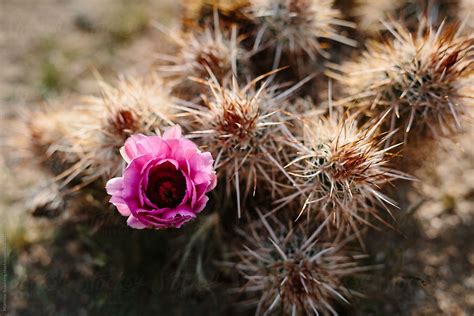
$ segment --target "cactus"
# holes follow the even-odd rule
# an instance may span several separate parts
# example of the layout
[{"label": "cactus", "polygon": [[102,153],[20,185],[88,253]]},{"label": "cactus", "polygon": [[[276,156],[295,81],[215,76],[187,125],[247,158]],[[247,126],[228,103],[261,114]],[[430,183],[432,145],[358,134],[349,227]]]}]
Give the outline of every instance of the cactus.
[{"label": "cactus", "polygon": [[[92,278],[98,271],[107,271],[115,277],[113,284],[123,284],[126,274],[139,274],[150,291],[137,286],[135,296],[147,301],[142,310],[155,313],[188,314],[224,313],[236,306],[259,315],[320,315],[344,313],[349,308],[357,311],[363,304],[358,286],[361,276],[385,263],[383,254],[373,259],[370,236],[384,236],[399,231],[397,218],[405,216],[406,196],[415,177],[401,171],[406,169],[397,158],[414,161],[413,152],[405,149],[412,140],[448,139],[461,133],[473,104],[473,37],[457,19],[462,12],[449,13],[447,20],[436,24],[432,17],[412,14],[421,7],[416,2],[358,1],[350,10],[332,0],[253,0],[230,4],[226,1],[187,1],[182,30],[168,29],[154,23],[175,46],[165,51],[149,52],[142,57],[150,61],[158,55],[158,65],[139,75],[120,75],[113,85],[100,77],[97,94],[75,96],[39,111],[32,110],[11,142],[25,153],[26,162],[35,159],[48,175],[30,204],[34,216],[56,218],[54,224],[59,236],[54,247],[76,237],[81,246],[68,245],[67,251],[86,260],[77,271]],[[114,291],[100,291],[106,298],[89,306],[94,312],[107,300],[120,301]],[[403,11],[410,17],[397,20],[387,17]],[[359,49],[354,38],[367,39],[366,47]],[[24,273],[22,277],[38,286],[38,282]],[[97,213],[110,216],[97,222]],[[383,250],[391,251],[391,244],[383,244]],[[301,79],[301,71],[312,73]],[[119,217],[127,216],[127,227]],[[374,19],[387,19],[376,25]],[[63,270],[72,273],[74,265]],[[111,237],[105,229],[114,229]],[[66,233],[72,228],[77,235]],[[178,290],[175,284],[186,284]]]}]

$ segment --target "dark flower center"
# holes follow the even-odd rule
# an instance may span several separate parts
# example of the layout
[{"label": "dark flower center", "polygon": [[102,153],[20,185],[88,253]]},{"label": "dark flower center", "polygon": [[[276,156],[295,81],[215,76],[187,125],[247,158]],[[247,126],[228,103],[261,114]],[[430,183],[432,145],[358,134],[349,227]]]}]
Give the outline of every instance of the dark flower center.
[{"label": "dark flower center", "polygon": [[181,171],[176,169],[172,163],[168,162],[165,162],[151,169],[149,174],[148,183],[146,190],[146,195],[150,202],[160,208],[173,208],[179,205],[182,201],[186,192],[186,180]]}]

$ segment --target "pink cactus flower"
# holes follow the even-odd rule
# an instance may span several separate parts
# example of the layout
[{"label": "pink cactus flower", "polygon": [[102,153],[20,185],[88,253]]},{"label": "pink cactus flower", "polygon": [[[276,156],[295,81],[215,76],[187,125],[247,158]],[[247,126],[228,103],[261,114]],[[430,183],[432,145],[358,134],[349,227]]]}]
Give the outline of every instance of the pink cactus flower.
[{"label": "pink cactus flower", "polygon": [[180,126],[175,126],[165,131],[163,137],[157,136],[134,135],[127,139],[120,152],[127,164],[123,172],[123,176],[110,179],[106,185],[107,193],[112,196],[110,202],[115,205],[121,215],[128,217],[127,223],[130,227],[138,229],[148,228],[161,229],[173,227],[179,228],[185,223],[196,217],[196,215],[204,209],[208,201],[206,194],[216,187],[216,176],[213,167],[213,158],[209,152],[201,152],[193,142],[182,137]]}]

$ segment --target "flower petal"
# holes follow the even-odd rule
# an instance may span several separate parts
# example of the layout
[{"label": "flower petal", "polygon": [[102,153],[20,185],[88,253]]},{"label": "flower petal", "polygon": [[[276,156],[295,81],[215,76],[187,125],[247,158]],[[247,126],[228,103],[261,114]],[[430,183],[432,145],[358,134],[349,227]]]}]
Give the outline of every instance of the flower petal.
[{"label": "flower petal", "polygon": [[177,216],[194,218],[196,215],[189,207],[183,206],[178,208],[177,208],[163,214],[162,217],[165,219],[169,219],[174,218]]},{"label": "flower petal", "polygon": [[169,146],[168,145],[161,137],[157,136],[149,136],[142,140],[137,144],[137,149],[138,147],[139,151],[144,153],[151,154],[155,157],[159,157],[163,158],[169,156],[170,150]]},{"label": "flower petal", "polygon": [[207,196],[203,196],[200,200],[197,201],[193,209],[195,213],[198,213],[202,211],[205,207],[206,206],[209,199]]},{"label": "flower petal", "polygon": [[129,216],[131,213],[130,209],[124,200],[124,199],[118,196],[112,196],[112,198],[108,201],[114,205],[122,216]]},{"label": "flower petal", "polygon": [[211,179],[210,184],[207,189],[207,192],[209,192],[214,189],[217,185],[217,177],[215,171],[213,171],[211,175]]},{"label": "flower petal", "polygon": [[178,125],[174,125],[166,130],[163,135],[163,139],[167,140],[170,139],[177,139],[181,138],[182,133],[181,131],[181,127]]},{"label": "flower petal", "polygon": [[210,182],[211,178],[211,174],[210,174],[207,172],[198,171],[194,174],[193,181],[193,182],[197,185],[208,182]]},{"label": "flower petal", "polygon": [[138,135],[133,135],[129,137],[126,141],[124,146],[120,148],[120,152],[122,156],[127,163],[130,163],[130,161],[139,156],[142,152],[139,151],[137,147],[137,143],[141,140],[146,139],[146,136],[142,134],[136,134]]},{"label": "flower petal", "polygon": [[123,178],[121,177],[115,177],[117,178],[113,178],[107,181],[106,186],[106,190],[108,194],[114,196],[114,195],[121,196],[123,188]]},{"label": "flower petal", "polygon": [[[146,191],[148,187],[148,183],[150,175],[150,169],[157,167],[160,165],[169,162],[176,170],[180,170],[178,162],[172,159],[164,159],[162,160],[158,159],[154,159],[147,164],[147,166],[143,170],[141,176],[141,181],[139,185],[139,195],[140,201],[142,206],[147,205],[152,208],[158,209],[158,206],[151,202],[147,196]],[[180,204],[187,199],[186,194]],[[186,182],[190,181],[186,177]]]},{"label": "flower petal", "polygon": [[144,155],[137,158],[133,159],[129,165],[126,168],[123,175],[123,184],[122,197],[130,208],[132,214],[136,214],[136,209],[140,208],[142,205],[139,194],[140,183],[143,176],[143,171],[152,159],[152,155]]},{"label": "flower petal", "polygon": [[133,228],[138,229],[143,229],[148,227],[139,220],[132,215],[130,215],[127,220],[127,225]]}]

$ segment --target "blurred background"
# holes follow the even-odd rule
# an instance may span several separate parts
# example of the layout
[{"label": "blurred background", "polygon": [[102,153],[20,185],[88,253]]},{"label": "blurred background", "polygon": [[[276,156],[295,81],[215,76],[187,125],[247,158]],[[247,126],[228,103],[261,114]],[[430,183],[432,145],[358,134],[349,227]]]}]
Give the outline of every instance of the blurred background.
[{"label": "blurred background", "polygon": [[[167,50],[164,34],[151,25],[154,21],[171,28],[179,24],[182,9],[176,0],[100,0],[0,0],[0,109],[1,115],[0,200],[2,239],[1,243],[3,308],[13,315],[139,315],[191,315],[197,306],[208,315],[217,315],[225,312],[242,313],[247,311],[236,311],[213,290],[212,280],[202,280],[202,284],[178,283],[170,275],[169,271],[176,271],[176,266],[163,266],[159,257],[170,252],[161,242],[166,238],[181,238],[175,231],[159,232],[131,231],[122,223],[101,229],[102,222],[114,222],[113,213],[82,219],[76,215],[66,214],[52,218],[34,216],[32,205],[38,197],[33,190],[42,183],[44,175],[26,161],[21,160],[21,148],[7,139],[19,128],[17,123],[28,109],[50,103],[65,102],[74,95],[97,93],[97,74],[106,79],[116,78],[119,73],[138,74],[146,72],[157,51]],[[367,239],[369,253],[386,266],[357,280],[357,286],[367,297],[354,299],[344,313],[354,315],[474,315],[474,130],[469,123],[464,133],[454,140],[445,140],[438,152],[431,152],[423,167],[416,170],[414,175],[424,180],[407,189],[401,188],[397,193],[405,204],[397,215],[399,231],[371,231]],[[339,6],[346,13],[349,1],[340,1]],[[447,8],[456,8],[456,2],[448,1]],[[87,206],[94,209],[93,200]],[[141,244],[138,254],[135,244]]]}]

